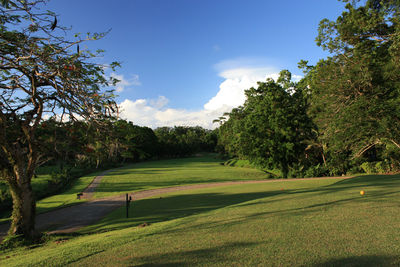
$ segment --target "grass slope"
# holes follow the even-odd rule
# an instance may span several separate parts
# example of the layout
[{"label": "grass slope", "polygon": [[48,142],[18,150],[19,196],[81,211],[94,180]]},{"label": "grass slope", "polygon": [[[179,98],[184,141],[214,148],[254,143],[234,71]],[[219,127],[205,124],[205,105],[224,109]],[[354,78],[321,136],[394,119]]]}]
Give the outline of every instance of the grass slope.
[{"label": "grass slope", "polygon": [[[36,202],[37,209],[36,213],[41,213],[67,206],[79,203],[86,201],[86,200],[77,200],[77,194],[81,192],[92,182],[94,178],[103,171],[100,171],[78,178],[71,183],[69,189],[59,194],[48,197],[40,200]],[[40,175],[39,178],[35,178],[33,185],[37,187],[39,186],[40,182],[47,183],[47,179],[46,175]],[[8,222],[11,219],[9,217],[11,212],[7,213],[3,213],[3,218],[0,218],[0,223]],[[44,190],[46,187],[42,186],[44,187],[40,190]]]},{"label": "grass slope", "polygon": [[[231,168],[221,165],[219,160],[212,155],[207,156],[168,160],[152,161],[133,164],[125,167],[116,169],[103,177],[100,185],[96,190],[95,198],[103,197],[136,191],[163,187],[210,182],[216,182],[236,180],[253,180],[264,179],[267,177],[264,172],[250,168]],[[91,183],[93,179],[104,171],[100,171],[79,178],[75,180],[68,190],[60,194],[45,198],[37,202],[37,212],[40,213],[86,201],[77,199],[76,194],[81,192]],[[38,178],[33,179],[32,184],[35,191],[46,190],[47,182],[50,178],[50,173],[55,169],[43,167],[40,171]],[[10,213],[4,213],[2,218],[0,218],[0,223],[5,222],[9,220]]]},{"label": "grass slope", "polygon": [[[48,242],[41,247],[0,252],[0,266],[63,266],[67,265],[78,266],[224,266],[400,266],[400,212],[400,175],[392,176],[364,176],[346,180],[337,179],[293,181],[240,185],[194,190],[165,195],[161,198],[153,198],[135,202],[132,207],[133,219],[123,219],[123,209],[116,211],[101,222],[85,230],[79,235],[61,235]],[[145,227],[136,227],[143,222],[152,223]],[[360,196],[359,190],[365,190],[365,196]]]},{"label": "grass slope", "polygon": [[95,177],[104,171],[99,171],[79,178],[74,181],[68,190],[60,194],[48,197],[41,200],[37,202],[37,212],[40,213],[52,210],[58,208],[78,203],[85,201],[85,200],[77,200],[77,194],[81,192],[92,182]]},{"label": "grass slope", "polygon": [[267,175],[263,172],[259,170],[251,168],[232,168],[221,165],[221,160],[217,159],[212,155],[207,156],[165,160],[144,162],[135,164],[115,170],[104,177],[96,190],[95,197],[103,197],[128,192],[180,185],[241,180],[257,180],[266,179]]}]

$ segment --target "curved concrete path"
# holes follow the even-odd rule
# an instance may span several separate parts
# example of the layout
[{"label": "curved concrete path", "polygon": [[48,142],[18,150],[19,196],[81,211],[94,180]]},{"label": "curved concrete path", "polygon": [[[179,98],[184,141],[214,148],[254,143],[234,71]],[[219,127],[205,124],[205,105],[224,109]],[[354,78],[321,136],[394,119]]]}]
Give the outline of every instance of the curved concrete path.
[{"label": "curved concrete path", "polygon": [[97,187],[100,183],[103,177],[109,173],[113,171],[120,169],[118,167],[117,169],[113,169],[105,171],[98,176],[95,177],[91,183],[82,193],[81,199],[92,199],[94,195],[94,193]]},{"label": "curved concrete path", "polygon": [[[36,229],[40,231],[48,231],[48,233],[69,233],[74,232],[83,227],[94,223],[101,219],[112,211],[124,205],[125,205],[125,195],[115,196],[92,200],[81,204],[75,205],[40,214],[36,216]],[[293,181],[317,179],[332,179],[337,178],[348,179],[352,177],[327,177],[325,178],[313,178],[291,179],[260,180],[244,181],[222,182],[211,183],[179,186],[140,191],[129,194],[132,198],[133,201],[167,193],[186,190],[241,184],[268,183],[282,181]],[[10,224],[2,224],[0,227],[0,241],[5,236]]]}]

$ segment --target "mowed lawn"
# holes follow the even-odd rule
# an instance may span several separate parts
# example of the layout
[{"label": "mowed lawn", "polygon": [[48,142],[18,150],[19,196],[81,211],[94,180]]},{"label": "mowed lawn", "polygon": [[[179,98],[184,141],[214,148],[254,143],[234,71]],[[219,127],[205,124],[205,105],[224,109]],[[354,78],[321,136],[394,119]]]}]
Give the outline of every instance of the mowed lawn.
[{"label": "mowed lawn", "polygon": [[100,184],[96,189],[95,197],[102,197],[129,192],[158,188],[191,184],[231,181],[244,180],[257,180],[266,179],[267,175],[263,172],[259,170],[251,168],[237,168],[221,165],[222,160],[216,158],[211,154],[206,156],[143,162],[130,165],[123,168],[117,169],[104,176]]},{"label": "mowed lawn", "polygon": [[[132,164],[121,168],[118,168],[105,175],[96,191],[95,198],[104,197],[137,191],[157,188],[189,184],[243,180],[257,180],[266,179],[266,174],[262,171],[250,168],[234,168],[221,165],[222,160],[216,158],[211,154],[206,156],[144,162]],[[96,176],[101,174],[104,171],[100,171],[81,177],[75,180],[69,189],[59,194],[42,199],[37,202],[37,212],[41,213],[65,206],[77,204],[87,201],[86,199],[77,200],[77,194],[83,191],[93,180]],[[35,191],[45,190],[48,178],[50,180],[50,174],[41,174],[38,178],[33,179],[32,183]],[[0,218],[0,223],[9,220],[9,214],[4,214],[4,218]],[[43,172],[48,173],[52,170],[44,170]],[[0,184],[0,189],[4,186],[6,185]]]},{"label": "mowed lawn", "polygon": [[[37,212],[38,214],[53,210],[59,208],[81,203],[87,201],[82,199],[77,199],[77,194],[83,191],[93,180],[96,176],[102,173],[101,171],[87,175],[83,176],[73,181],[67,190],[59,194],[44,198],[36,202]],[[32,183],[34,190],[46,190],[46,185],[50,175],[39,175],[39,178],[34,178]],[[2,214],[4,218],[0,218],[0,223],[8,221],[11,214],[11,210],[10,212]]]},{"label": "mowed lawn", "polygon": [[[117,210],[97,224],[82,230],[79,234],[53,236],[47,243],[39,247],[13,250],[0,253],[0,266],[7,266],[209,266],[400,266],[400,175],[382,176],[371,175],[347,179],[302,180],[227,186],[179,192],[134,202],[130,211],[133,218],[124,219],[124,209]],[[365,190],[365,196],[360,195],[360,190]]]}]

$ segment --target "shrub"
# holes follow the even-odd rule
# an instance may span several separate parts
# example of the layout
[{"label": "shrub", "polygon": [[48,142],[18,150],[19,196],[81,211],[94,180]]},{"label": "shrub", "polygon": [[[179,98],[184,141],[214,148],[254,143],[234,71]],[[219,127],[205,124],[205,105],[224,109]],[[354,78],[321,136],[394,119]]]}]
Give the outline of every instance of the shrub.
[{"label": "shrub", "polygon": [[354,174],[363,173],[364,171],[361,167],[356,165],[356,166],[351,167],[347,172],[347,174],[351,174],[350,175]]},{"label": "shrub", "polygon": [[304,177],[309,177],[307,178],[315,177],[328,176],[330,173],[327,167],[323,165],[319,164],[312,166],[307,169],[304,174]]},{"label": "shrub", "polygon": [[381,174],[390,172],[390,164],[386,161],[380,161],[375,164],[375,168],[376,172]]},{"label": "shrub", "polygon": [[66,184],[68,182],[69,178],[69,173],[65,168],[64,170],[57,172],[52,172],[51,174],[51,178],[52,179],[48,180],[49,185],[53,186],[57,186],[62,184]]},{"label": "shrub", "polygon": [[377,163],[373,162],[365,162],[360,165],[360,166],[363,170],[365,173],[370,174],[376,173],[375,164]]}]

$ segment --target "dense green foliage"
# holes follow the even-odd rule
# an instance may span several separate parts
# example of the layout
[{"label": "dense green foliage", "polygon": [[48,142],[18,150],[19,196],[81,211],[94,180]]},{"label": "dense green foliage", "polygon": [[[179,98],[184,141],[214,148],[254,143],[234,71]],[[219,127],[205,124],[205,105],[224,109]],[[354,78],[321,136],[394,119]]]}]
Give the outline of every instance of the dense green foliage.
[{"label": "dense green foliage", "polygon": [[217,141],[217,136],[215,131],[207,130],[199,126],[193,127],[189,127],[177,126],[172,128],[170,127],[162,127],[155,129],[154,133],[157,137],[158,142],[158,146],[155,153],[160,157],[179,157],[186,156],[194,154],[198,152],[214,152]]},{"label": "dense green foliage", "polygon": [[277,83],[271,80],[258,84],[258,88],[252,88],[246,91],[247,100],[244,105],[228,113],[229,119],[221,122],[219,133],[219,148],[230,155],[249,160],[267,169],[280,168],[284,176],[305,176],[338,175],[361,172],[372,173],[384,173],[400,171],[400,1],[388,1],[369,0],[365,2],[347,1],[346,10],[335,22],[325,19],[320,22],[317,44],[331,53],[330,57],[319,61],[316,66],[309,66],[307,60],[299,63],[306,76],[298,83],[290,83],[290,73],[283,71]]},{"label": "dense green foliage", "polygon": [[189,156],[199,152],[213,152],[217,141],[216,135],[213,131],[198,127],[163,127],[153,130],[147,127],[134,125],[133,123],[121,119],[114,121],[103,122],[107,125],[103,128],[94,127],[90,124],[81,121],[62,123],[51,119],[40,123],[40,133],[43,138],[44,149],[42,152],[46,158],[50,160],[49,164],[66,164],[76,166],[82,166],[97,167],[106,165],[112,163],[116,164],[141,161],[149,159]]},{"label": "dense green foliage", "polygon": [[[384,172],[398,169],[400,157],[400,74],[399,70],[400,54],[400,27],[399,1],[393,1],[367,1],[366,5],[358,7],[347,3],[346,10],[336,21],[321,20],[317,44],[331,52],[332,56],[319,62],[310,74],[312,80],[311,84],[312,96],[312,111],[320,133],[319,140],[326,145],[328,152],[334,161],[364,160],[373,161],[384,161],[388,167]],[[345,172],[347,166],[341,166],[340,172]]]},{"label": "dense green foliage", "polygon": [[243,106],[236,109],[229,114],[229,119],[220,128],[221,142],[230,153],[233,153],[241,158],[246,158],[258,165],[269,169],[280,168],[284,177],[288,175],[289,169],[306,160],[300,156],[307,146],[306,141],[312,138],[312,124],[306,113],[307,107],[302,91],[295,83],[291,82],[291,74],[287,71],[282,71],[280,77],[276,83],[271,78],[265,82],[259,82],[257,88],[251,88],[246,91],[247,99]]}]

